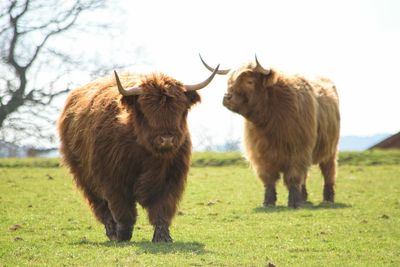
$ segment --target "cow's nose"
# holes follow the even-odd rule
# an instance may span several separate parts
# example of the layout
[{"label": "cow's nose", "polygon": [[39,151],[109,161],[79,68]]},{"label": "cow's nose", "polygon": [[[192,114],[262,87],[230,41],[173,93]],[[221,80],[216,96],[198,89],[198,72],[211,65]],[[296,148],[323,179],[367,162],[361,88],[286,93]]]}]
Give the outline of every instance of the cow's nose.
[{"label": "cow's nose", "polygon": [[171,136],[161,136],[161,141],[160,146],[166,148],[172,147],[173,145],[173,137]]},{"label": "cow's nose", "polygon": [[230,100],[232,98],[232,94],[227,93],[225,94],[224,95],[224,100]]}]

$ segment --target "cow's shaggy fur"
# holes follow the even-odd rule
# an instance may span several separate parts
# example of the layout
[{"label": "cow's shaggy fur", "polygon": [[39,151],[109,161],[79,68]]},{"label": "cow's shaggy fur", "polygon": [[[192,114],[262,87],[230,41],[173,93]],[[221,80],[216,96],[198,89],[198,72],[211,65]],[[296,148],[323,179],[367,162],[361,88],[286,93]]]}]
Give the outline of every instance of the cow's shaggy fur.
[{"label": "cow's shaggy fur", "polygon": [[256,64],[250,63],[229,73],[228,91],[224,98],[224,105],[232,111],[241,114],[245,119],[244,142],[247,155],[253,167],[265,186],[264,206],[275,205],[276,199],[276,183],[282,173],[289,192],[288,206],[296,208],[307,198],[306,179],[309,167],[313,164],[319,164],[321,170],[325,180],[323,197],[327,201],[334,201],[334,189],[336,173],[336,154],[339,135],[340,118],[337,92],[333,83],[324,77],[312,81],[297,75],[286,75],[272,68],[268,73],[259,70]]},{"label": "cow's shaggy fur", "polygon": [[[137,75],[133,74],[126,74],[121,77],[121,81],[124,86],[140,85],[144,90],[144,94],[137,96],[123,96],[119,94],[114,77],[108,77],[94,81],[71,92],[58,122],[58,126],[61,143],[61,150],[65,163],[69,168],[79,189],[82,190],[96,218],[105,225],[107,236],[112,240],[130,240],[137,215],[136,203],[140,204],[147,210],[150,222],[154,227],[153,242],[165,241],[170,242],[169,226],[176,211],[178,203],[183,193],[190,162],[191,142],[187,124],[187,112],[193,104],[200,101],[200,97],[196,91],[186,92],[181,82],[162,74]],[[160,145],[163,136],[167,136],[171,142],[167,148]]]}]

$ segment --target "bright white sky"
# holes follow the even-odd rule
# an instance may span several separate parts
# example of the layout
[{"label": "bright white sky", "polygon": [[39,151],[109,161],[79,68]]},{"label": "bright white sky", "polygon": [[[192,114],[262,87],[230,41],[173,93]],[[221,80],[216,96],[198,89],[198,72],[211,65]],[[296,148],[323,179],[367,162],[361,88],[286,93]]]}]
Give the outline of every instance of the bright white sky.
[{"label": "bright white sky", "polygon": [[[125,1],[121,6],[127,14],[117,15],[123,24],[121,34],[125,35],[120,46],[142,46],[150,64],[133,66],[130,71],[162,71],[186,83],[196,83],[206,78],[210,74],[202,65],[198,57],[199,52],[210,65],[216,66],[219,62],[222,68],[231,68],[253,59],[255,52],[263,66],[272,66],[289,73],[317,74],[328,77],[336,83],[339,92],[342,120],[341,135],[371,135],[379,133],[393,133],[400,130],[400,85],[398,81],[400,76],[400,0],[348,0],[324,1],[318,0],[294,1],[261,1],[249,0],[243,1],[223,0],[181,1],[175,0],[163,1],[148,0],[144,1]],[[203,100],[201,104],[193,108],[189,120],[195,144],[205,137],[212,137],[212,143],[220,143],[228,137],[239,139],[242,134],[242,118],[226,110],[222,105],[222,97],[226,88],[226,76],[217,76],[210,86],[201,91]]]}]

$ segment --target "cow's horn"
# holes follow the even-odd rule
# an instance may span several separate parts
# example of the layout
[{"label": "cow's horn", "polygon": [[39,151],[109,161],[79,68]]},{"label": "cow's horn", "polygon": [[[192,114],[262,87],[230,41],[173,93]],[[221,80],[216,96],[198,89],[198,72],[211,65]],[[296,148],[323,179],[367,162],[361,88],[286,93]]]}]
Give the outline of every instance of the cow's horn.
[{"label": "cow's horn", "polygon": [[139,95],[143,93],[143,89],[140,87],[130,87],[125,89],[122,85],[120,81],[119,77],[116,71],[114,69],[115,78],[117,83],[118,91],[119,91],[121,95],[126,96]]},{"label": "cow's horn", "polygon": [[201,89],[207,86],[212,80],[217,73],[219,68],[219,65],[218,65],[210,76],[204,81],[198,84],[192,85],[184,85],[184,87],[186,90],[187,91],[193,91]]},{"label": "cow's horn", "polygon": [[[205,62],[199,53],[199,56],[203,64],[209,71],[214,72],[214,69],[211,67],[206,63]],[[230,69],[226,69],[224,70],[219,70],[218,69],[217,74],[222,75],[227,75],[225,74],[229,73]]]},{"label": "cow's horn", "polygon": [[256,66],[256,70],[257,70],[261,73],[267,75],[271,74],[270,73],[270,69],[266,69],[262,67],[258,60],[256,54],[255,56]]}]

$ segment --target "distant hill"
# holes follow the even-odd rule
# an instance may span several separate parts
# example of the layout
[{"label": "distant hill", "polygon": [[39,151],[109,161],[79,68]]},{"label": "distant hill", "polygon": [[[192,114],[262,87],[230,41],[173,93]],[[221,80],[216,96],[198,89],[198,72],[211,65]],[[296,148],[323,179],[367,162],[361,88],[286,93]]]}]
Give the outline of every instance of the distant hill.
[{"label": "distant hill", "polygon": [[392,135],[390,134],[376,134],[378,135],[368,136],[342,136],[340,137],[339,146],[339,150],[342,151],[359,151],[368,149],[371,146],[377,143],[390,136]]},{"label": "distant hill", "polygon": [[[339,151],[361,151],[365,150],[392,135],[393,134],[379,134],[371,136],[341,136],[339,142]],[[28,157],[28,148],[20,147],[0,141],[0,158],[5,157]],[[230,140],[223,144],[218,145],[214,145],[210,147],[209,151],[217,151],[221,152],[234,151],[243,151],[240,139],[236,140]],[[51,158],[60,157],[59,151],[56,149],[48,149],[50,150],[36,156],[41,157]],[[199,149],[195,146],[193,151],[203,151],[205,150]]]}]

